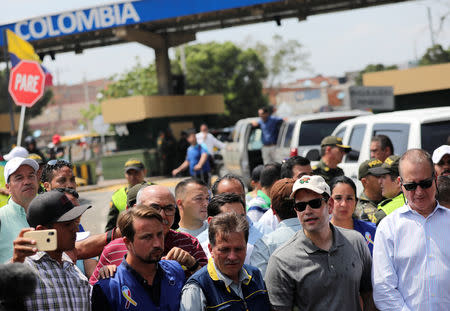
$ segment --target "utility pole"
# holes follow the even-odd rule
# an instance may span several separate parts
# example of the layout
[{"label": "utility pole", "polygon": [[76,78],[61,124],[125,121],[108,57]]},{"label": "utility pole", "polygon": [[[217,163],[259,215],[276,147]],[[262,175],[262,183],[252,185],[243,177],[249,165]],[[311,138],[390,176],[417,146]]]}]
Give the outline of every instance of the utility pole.
[{"label": "utility pole", "polygon": [[433,30],[432,19],[431,11],[430,7],[427,7],[428,15],[429,30],[430,32],[432,46],[435,46],[434,34]]}]

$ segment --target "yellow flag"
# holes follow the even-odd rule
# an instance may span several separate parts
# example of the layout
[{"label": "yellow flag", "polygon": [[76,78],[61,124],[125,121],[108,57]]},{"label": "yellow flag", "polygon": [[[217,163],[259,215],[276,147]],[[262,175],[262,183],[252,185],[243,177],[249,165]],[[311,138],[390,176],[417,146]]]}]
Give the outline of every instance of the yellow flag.
[{"label": "yellow flag", "polygon": [[39,57],[36,53],[32,45],[28,42],[24,40],[13,32],[9,30],[6,30],[8,43],[8,51],[10,54],[13,68],[20,60],[29,60],[36,61],[42,63]]}]

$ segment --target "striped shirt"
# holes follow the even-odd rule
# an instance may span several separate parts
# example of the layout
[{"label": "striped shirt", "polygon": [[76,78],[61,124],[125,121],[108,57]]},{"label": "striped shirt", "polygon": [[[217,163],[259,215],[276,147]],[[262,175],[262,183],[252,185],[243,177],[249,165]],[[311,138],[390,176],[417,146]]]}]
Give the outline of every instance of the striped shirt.
[{"label": "striped shirt", "polygon": [[51,311],[55,310],[68,311],[80,311],[91,310],[90,297],[91,286],[89,284],[87,279],[79,269],[73,263],[67,254],[63,253],[62,258],[62,265],[53,259],[45,252],[38,252],[38,253],[25,259],[25,264],[31,267],[35,272],[37,276],[37,284],[36,289],[33,295],[25,300],[26,310],[38,310]]},{"label": "striped shirt", "polygon": [[[167,254],[173,247],[178,247],[186,251],[198,261],[201,267],[207,264],[207,257],[197,239],[186,233],[170,230],[164,240],[164,251],[163,256]],[[106,265],[112,265],[119,266],[123,260],[124,256],[127,252],[127,248],[122,238],[118,238],[109,243],[104,249],[94,272],[90,278],[89,283],[93,286],[98,280],[99,270]]]}]

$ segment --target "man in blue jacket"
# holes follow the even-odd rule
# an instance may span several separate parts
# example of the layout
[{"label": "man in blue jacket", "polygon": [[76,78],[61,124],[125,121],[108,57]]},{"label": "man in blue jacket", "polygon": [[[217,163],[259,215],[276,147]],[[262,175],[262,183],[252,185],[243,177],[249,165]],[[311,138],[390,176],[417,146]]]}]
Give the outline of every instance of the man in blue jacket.
[{"label": "man in blue jacket", "polygon": [[232,213],[226,213],[215,216],[211,221],[209,227],[209,236],[210,240],[209,249],[212,255],[207,265],[193,275],[187,282],[182,292],[180,311],[221,310],[256,310],[261,311],[270,310],[268,295],[261,273],[257,268],[244,264],[246,253],[249,226],[245,217]]},{"label": "man in blue jacket", "polygon": [[177,261],[161,260],[164,245],[163,220],[160,214],[154,209],[139,205],[126,211],[119,216],[118,223],[128,250],[122,263],[118,268],[113,278],[99,280],[93,288],[92,299],[92,310],[159,310],[178,311],[181,292],[185,279],[185,275],[182,268]]}]

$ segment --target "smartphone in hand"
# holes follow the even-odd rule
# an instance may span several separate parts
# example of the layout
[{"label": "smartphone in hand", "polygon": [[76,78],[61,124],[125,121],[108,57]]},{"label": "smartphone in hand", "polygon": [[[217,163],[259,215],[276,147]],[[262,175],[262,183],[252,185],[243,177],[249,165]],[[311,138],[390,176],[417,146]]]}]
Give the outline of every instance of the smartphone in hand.
[{"label": "smartphone in hand", "polygon": [[24,238],[26,238],[31,239],[36,241],[36,243],[35,247],[40,251],[52,251],[57,249],[57,233],[55,229],[50,229],[48,230],[41,230],[29,231],[24,233]]}]

